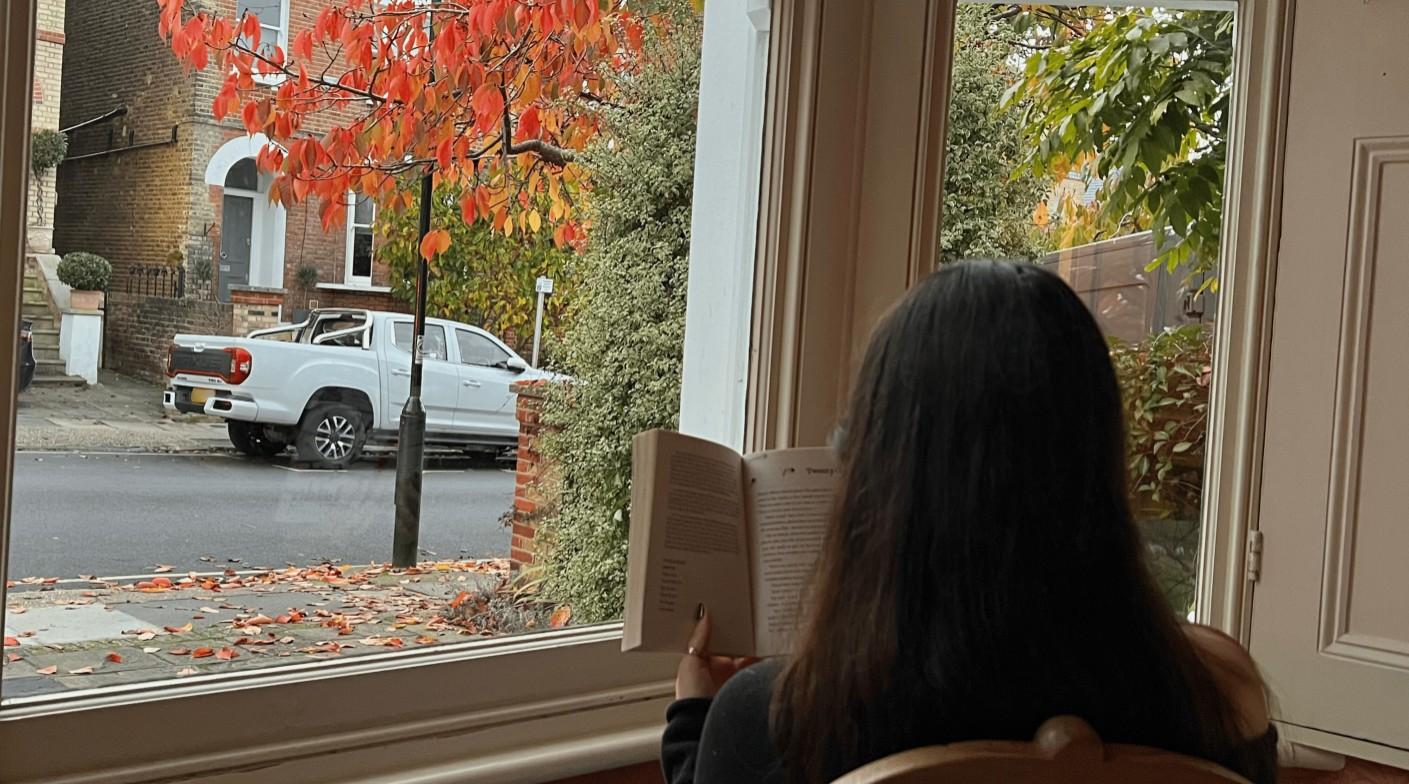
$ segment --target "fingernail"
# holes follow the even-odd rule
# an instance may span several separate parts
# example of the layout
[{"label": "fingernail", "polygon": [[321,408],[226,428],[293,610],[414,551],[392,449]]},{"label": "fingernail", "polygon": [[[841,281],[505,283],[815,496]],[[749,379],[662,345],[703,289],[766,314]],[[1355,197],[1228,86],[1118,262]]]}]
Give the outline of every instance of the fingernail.
[{"label": "fingernail", "polygon": [[705,607],[704,603],[698,603],[696,611],[696,619],[699,620],[703,618],[705,613]]}]

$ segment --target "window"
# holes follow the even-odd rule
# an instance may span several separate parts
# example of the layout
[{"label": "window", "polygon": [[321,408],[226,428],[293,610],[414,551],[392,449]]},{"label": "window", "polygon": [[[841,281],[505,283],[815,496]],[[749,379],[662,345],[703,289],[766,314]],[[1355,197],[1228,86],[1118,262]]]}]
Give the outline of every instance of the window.
[{"label": "window", "polygon": [[[695,195],[696,250],[718,245],[718,254],[691,253],[690,287],[712,286],[730,298],[708,311],[691,291],[682,421],[719,423],[708,435],[754,448],[820,442],[831,429],[853,351],[873,320],[935,257],[928,216],[938,215],[932,131],[938,124],[920,106],[947,106],[924,52],[949,54],[930,40],[946,2],[893,3],[896,14],[874,14],[855,3],[821,0],[815,3],[777,3],[769,44],[767,2],[704,4],[713,52],[702,66],[700,169]],[[619,631],[611,624],[575,626],[525,639],[465,639],[447,647],[423,648],[394,620],[346,635],[327,625],[320,651],[279,659],[289,666],[255,671],[246,645],[234,661],[209,656],[180,659],[185,669],[224,667],[213,675],[165,671],[162,680],[142,683],[132,665],[148,646],[166,650],[184,643],[165,634],[121,648],[122,666],[57,676],[61,691],[37,698],[8,676],[2,685],[0,779],[21,784],[42,779],[147,781],[182,777],[225,784],[258,765],[271,780],[431,777],[486,772],[521,780],[551,780],[653,756],[674,662],[621,656]],[[258,538],[284,545],[305,536],[305,558],[340,558],[323,547],[386,531],[392,504],[374,490],[375,461],[342,475],[238,460],[241,474],[277,476],[272,485],[220,488],[232,459],[169,456],[163,484],[194,475],[203,482],[197,503],[146,504],[140,511],[163,522],[143,556],[210,532],[226,534],[231,551],[189,553],[196,569],[246,574],[253,539],[235,540],[242,527],[272,523]],[[64,501],[61,491],[33,499],[37,481],[62,478],[55,456],[0,454],[0,468],[15,479],[16,501],[0,513],[10,544],[7,607],[67,589],[76,594],[59,617],[89,616],[79,583],[45,583],[53,574],[37,549],[59,533],[28,518],[39,506]],[[476,506],[498,508],[499,501],[447,499],[447,488],[491,480],[484,475],[426,474],[427,532],[451,532],[434,557],[450,561],[469,538],[465,522]],[[21,229],[11,219],[11,195],[22,192],[23,167],[1,167],[0,267],[18,289]],[[13,38],[0,39],[5,148],[30,130],[21,101],[26,77],[14,75]],[[1229,197],[1229,204],[1261,204],[1267,198],[1269,142],[1243,156],[1229,179],[1262,190]],[[1254,268],[1268,219],[1244,213],[1232,240]],[[95,502],[105,528],[120,529],[120,500],[142,486],[135,473]],[[332,598],[308,597],[310,615],[395,578],[382,573],[354,586],[321,585]],[[227,619],[239,593],[203,594],[177,609]],[[1272,4],[1248,3],[1247,36],[1280,34],[1267,15]],[[761,168],[738,142],[768,118]],[[132,611],[162,613],[160,594],[135,590]],[[159,740],[104,731],[114,726],[162,727]],[[250,591],[275,615],[288,613],[280,592]],[[1249,484],[1239,479],[1220,491],[1220,503],[1230,510]],[[1257,112],[1244,126],[1275,136],[1276,118]],[[142,574],[178,583],[188,566],[157,572],[144,560]],[[429,594],[440,589],[429,573],[399,578]],[[91,738],[69,753],[55,754],[55,737]],[[742,94],[760,98],[750,111],[722,111]],[[782,54],[761,100],[769,47]],[[732,361],[712,361],[710,342],[730,343]],[[220,722],[169,722],[176,715],[220,715]],[[1278,58],[1245,50],[1243,60],[1258,68]],[[294,487],[302,487],[318,513],[304,516]],[[65,491],[91,490],[83,476],[69,473]],[[363,563],[387,557],[383,547],[362,551]],[[27,26],[25,3],[5,9]],[[741,231],[719,232],[717,220],[738,222]],[[74,553],[82,532],[55,548]],[[170,614],[154,628],[191,622]],[[120,306],[124,294],[114,285],[108,307]],[[13,304],[0,303],[0,316],[17,319]],[[14,417],[2,417],[0,434],[9,437]],[[1241,358],[1254,349],[1229,336]],[[711,407],[747,413],[700,416]],[[1250,434],[1229,432],[1219,442],[1233,443]],[[1260,81],[1254,95],[1281,94]],[[839,111],[858,123],[830,123]],[[719,337],[742,330],[743,344]],[[753,274],[755,226],[760,269]],[[210,509],[222,524],[202,526]],[[1256,286],[1229,287],[1245,298]],[[454,513],[434,519],[437,503]],[[378,422],[394,432],[396,416]],[[409,322],[399,347],[410,347]]]},{"label": "window", "polygon": [[374,241],[372,225],[375,218],[375,204],[371,198],[362,195],[350,194],[347,221],[347,254],[345,276],[345,281],[348,285],[371,286],[372,266],[374,250]]},{"label": "window", "polygon": [[484,336],[464,329],[456,329],[456,336],[459,350],[460,362],[464,364],[492,367],[499,366],[511,357],[509,353]]},{"label": "window", "polygon": [[[423,359],[435,359],[444,361],[448,359],[445,331],[442,326],[435,324],[425,324],[425,330],[423,354]],[[411,351],[414,323],[409,321],[399,321],[393,323],[393,338],[396,347],[408,355]]]},{"label": "window", "polygon": [[251,158],[243,158],[230,167],[224,182],[225,188],[249,191],[258,191],[260,186],[260,177],[255,160]]},{"label": "window", "polygon": [[288,18],[288,0],[235,0],[235,18],[240,19],[246,14],[251,14],[258,18],[261,31],[259,53],[272,58],[275,45],[287,51],[286,33]]}]

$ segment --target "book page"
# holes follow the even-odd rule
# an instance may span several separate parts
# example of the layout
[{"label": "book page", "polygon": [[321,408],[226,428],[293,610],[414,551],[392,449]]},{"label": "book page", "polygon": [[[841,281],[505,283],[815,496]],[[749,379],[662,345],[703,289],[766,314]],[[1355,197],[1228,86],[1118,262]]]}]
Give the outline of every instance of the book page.
[{"label": "book page", "polygon": [[715,443],[667,431],[650,431],[638,435],[633,444],[633,503],[628,558],[628,588],[623,649],[684,652],[696,621],[696,609],[701,602],[709,608],[712,623],[711,652],[723,655],[750,655],[754,648],[741,458],[734,450]]},{"label": "book page", "polygon": [[756,647],[760,656],[785,654],[791,651],[805,595],[811,581],[832,514],[837,476],[834,453],[829,447],[769,451],[744,458],[749,524]]}]

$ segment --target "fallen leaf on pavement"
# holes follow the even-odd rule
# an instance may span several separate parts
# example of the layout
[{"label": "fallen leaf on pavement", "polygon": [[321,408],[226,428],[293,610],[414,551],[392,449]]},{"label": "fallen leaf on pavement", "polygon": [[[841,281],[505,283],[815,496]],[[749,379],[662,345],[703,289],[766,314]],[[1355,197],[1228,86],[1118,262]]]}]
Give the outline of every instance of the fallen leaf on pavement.
[{"label": "fallen leaf on pavement", "polygon": [[257,626],[275,623],[275,620],[268,617],[262,614],[259,614],[252,618],[245,621],[245,625]]},{"label": "fallen leaf on pavement", "polygon": [[550,628],[561,628],[566,625],[571,618],[571,608],[565,605],[555,609],[550,616],[549,621]]},{"label": "fallen leaf on pavement", "polygon": [[4,643],[4,647],[18,647],[20,644],[19,640],[15,637],[11,636],[5,636],[3,641]]},{"label": "fallen leaf on pavement", "polygon": [[157,565],[153,570],[154,573],[164,573],[173,571],[173,566],[169,565]]},{"label": "fallen leaf on pavement", "polygon": [[215,658],[223,660],[231,660],[238,657],[239,653],[231,647],[224,647],[215,653]]},{"label": "fallen leaf on pavement", "polygon": [[165,626],[163,629],[169,633],[176,634],[193,631],[193,624],[188,623],[181,627],[171,626]]},{"label": "fallen leaf on pavement", "polygon": [[92,674],[95,669],[91,666],[84,667],[71,670],[69,670],[67,674],[74,675]]},{"label": "fallen leaf on pavement", "polygon": [[285,644],[290,644],[296,641],[293,636],[286,636],[279,639],[279,642]]},{"label": "fallen leaf on pavement", "polygon": [[27,608],[21,607],[12,607],[7,611],[11,614],[23,614],[27,612]]},{"label": "fallen leaf on pavement", "polygon": [[47,667],[41,668],[36,670],[37,673],[43,675],[52,675],[56,674],[58,669],[56,665],[52,665]]},{"label": "fallen leaf on pavement", "polygon": [[163,577],[156,577],[151,582],[158,587],[163,588],[168,588],[172,587],[172,582],[169,578]]},{"label": "fallen leaf on pavement", "polygon": [[197,669],[188,667],[181,670],[177,672],[177,677],[183,677],[193,675],[198,673]]},{"label": "fallen leaf on pavement", "polygon": [[108,662],[117,663],[122,663],[123,659],[121,655],[115,652],[110,652],[106,654],[105,658]]},{"label": "fallen leaf on pavement", "polygon": [[210,614],[219,614],[221,610],[207,606],[202,606],[199,610],[200,612]]},{"label": "fallen leaf on pavement", "polygon": [[185,656],[190,654],[190,649],[186,647],[177,647],[168,650],[167,653],[174,656]]},{"label": "fallen leaf on pavement", "polygon": [[147,654],[154,654],[160,652],[161,649],[158,647],[143,647],[143,652]]},{"label": "fallen leaf on pavement", "polygon": [[138,640],[143,641],[154,639],[157,633],[150,631],[143,631],[137,635]]},{"label": "fallen leaf on pavement", "polygon": [[415,641],[419,644],[425,645],[437,643],[437,637],[430,635],[423,635],[417,637]]},{"label": "fallen leaf on pavement", "polygon": [[201,647],[194,650],[191,654],[193,658],[203,658],[213,656],[215,653],[214,649],[207,647]]},{"label": "fallen leaf on pavement", "polygon": [[458,607],[470,598],[470,595],[466,592],[462,591],[449,602],[449,607],[453,609]]},{"label": "fallen leaf on pavement", "polygon": [[7,658],[9,662],[13,663],[22,660],[22,655],[15,653],[10,653]]}]

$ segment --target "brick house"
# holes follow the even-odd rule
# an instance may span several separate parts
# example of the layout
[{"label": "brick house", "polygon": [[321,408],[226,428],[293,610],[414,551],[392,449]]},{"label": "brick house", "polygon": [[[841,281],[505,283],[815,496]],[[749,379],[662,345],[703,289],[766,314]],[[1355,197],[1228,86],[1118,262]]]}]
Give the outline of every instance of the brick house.
[{"label": "brick house", "polygon": [[[266,199],[271,177],[256,171],[253,158],[268,139],[248,136],[236,116],[217,121],[209,108],[222,82],[217,68],[187,73],[158,35],[158,4],[128,0],[68,0],[62,126],[69,127],[113,112],[115,116],[71,132],[69,157],[59,169],[55,246],[60,253],[84,249],[108,257],[115,269],[108,299],[107,365],[148,376],[159,372],[171,334],[178,331],[213,331],[236,334],[284,319],[305,306],[339,306],[405,309],[390,293],[387,268],[375,258],[370,227],[372,207],[349,205],[346,225],[323,232],[316,202],[285,208]],[[313,21],[324,0],[187,0],[188,12],[206,11],[233,18],[247,10],[261,17],[264,38],[285,44]],[[317,283],[307,290],[299,284],[300,268],[317,270]],[[327,130],[314,122],[306,131],[318,135]]]},{"label": "brick house", "polygon": [[[37,129],[58,130],[60,126],[60,109],[65,41],[65,0],[39,0],[35,48],[34,76],[32,87],[32,126]],[[29,198],[30,214],[27,219],[29,249],[36,252],[45,252],[52,249],[52,235],[56,202],[56,172],[50,171],[41,178],[31,177]]]}]

